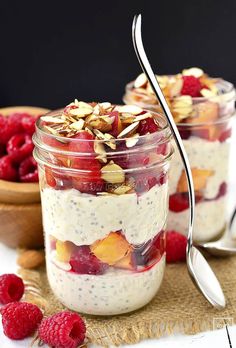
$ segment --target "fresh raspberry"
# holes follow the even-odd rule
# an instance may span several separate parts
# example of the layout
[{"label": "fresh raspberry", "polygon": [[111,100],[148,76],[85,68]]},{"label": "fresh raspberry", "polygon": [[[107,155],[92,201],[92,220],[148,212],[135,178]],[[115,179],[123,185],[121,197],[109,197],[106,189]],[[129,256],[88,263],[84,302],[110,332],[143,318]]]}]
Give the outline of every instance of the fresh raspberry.
[{"label": "fresh raspberry", "polygon": [[2,321],[3,329],[4,333],[8,338],[16,340],[24,339],[26,337],[30,336],[37,328],[43,317],[41,310],[35,305],[30,303],[24,302],[14,302],[8,304],[1,309]]},{"label": "fresh raspberry", "polygon": [[15,129],[15,133],[13,134],[18,134],[24,132],[24,130],[22,124],[22,119],[25,114],[26,113],[17,112],[9,114],[8,119],[9,124],[11,128],[14,127]]},{"label": "fresh raspberry", "polygon": [[184,76],[182,77],[183,81],[183,86],[181,91],[181,95],[188,95],[192,97],[201,97],[200,91],[202,88],[201,83],[198,78],[197,78],[193,76]]},{"label": "fresh raspberry", "polygon": [[186,259],[186,252],[187,240],[186,236],[183,235],[175,231],[168,231],[166,234],[166,259],[168,263],[175,262],[185,261]]},{"label": "fresh raspberry", "polygon": [[13,134],[15,134],[13,129],[10,126],[7,118],[0,115],[0,144],[6,145],[6,144],[10,138],[11,138]]},{"label": "fresh raspberry", "polygon": [[0,276],[0,303],[2,304],[6,304],[12,302],[19,301],[23,295],[24,291],[24,284],[21,278],[14,274],[5,274]]},{"label": "fresh raspberry", "polygon": [[137,133],[141,134],[139,135],[144,135],[149,133],[153,133],[157,131],[158,131],[159,127],[158,126],[155,122],[153,118],[147,118],[147,119],[140,121],[139,125],[137,129]]},{"label": "fresh raspberry", "polygon": [[36,118],[28,114],[24,114],[24,116],[22,118],[21,123],[23,128],[25,132],[26,133],[31,136],[32,136],[35,131],[35,126]]},{"label": "fresh raspberry", "polygon": [[17,170],[14,165],[12,158],[8,155],[4,156],[5,157],[0,158],[0,178],[1,180],[12,181],[17,181],[18,179],[18,175]]},{"label": "fresh raspberry", "polygon": [[7,151],[8,153],[15,162],[15,163],[19,163],[27,157],[31,155],[33,150],[34,146],[32,142],[31,136],[23,134],[17,134],[13,136],[12,136],[8,142],[7,145]]},{"label": "fresh raspberry", "polygon": [[76,348],[84,342],[86,330],[85,324],[82,318],[76,313],[71,312],[67,311],[64,311],[44,319],[41,323],[38,330],[39,338],[45,343],[55,348]]},{"label": "fresh raspberry", "polygon": [[[189,196],[187,192],[183,192],[185,193],[178,193],[172,194],[169,198],[169,207],[170,211],[177,212],[181,212],[189,208]],[[195,202],[196,204],[202,201],[203,199],[203,197],[199,195],[196,195],[195,198]]]},{"label": "fresh raspberry", "polygon": [[91,274],[95,275],[104,273],[108,266],[107,264],[101,262],[95,255],[91,253],[89,246],[81,246],[76,248],[76,250],[72,255],[70,260],[70,264],[72,268],[73,271],[80,274]]},{"label": "fresh raspberry", "polygon": [[6,156],[6,150],[5,145],[0,144],[0,158],[4,156],[5,154]]},{"label": "fresh raspberry", "polygon": [[28,157],[23,161],[21,163],[19,167],[19,173],[20,181],[23,182],[27,183],[38,182],[39,180],[38,175],[38,171],[37,164],[33,157],[31,156],[29,157]]}]

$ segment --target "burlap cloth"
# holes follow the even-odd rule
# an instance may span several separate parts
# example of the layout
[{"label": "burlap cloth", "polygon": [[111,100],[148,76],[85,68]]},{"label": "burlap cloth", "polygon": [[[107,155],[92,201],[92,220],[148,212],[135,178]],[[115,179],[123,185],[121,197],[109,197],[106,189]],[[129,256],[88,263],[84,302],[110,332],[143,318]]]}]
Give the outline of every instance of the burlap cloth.
[{"label": "burlap cloth", "polygon": [[[108,317],[100,317],[82,316],[86,319],[88,341],[106,347],[111,345],[132,344],[147,338],[157,338],[177,332],[188,334],[195,334],[203,331],[216,329],[218,324],[226,319],[229,324],[236,323],[236,257],[224,259],[211,259],[210,263],[217,275],[222,285],[227,301],[227,308],[222,311],[214,310],[196,289],[188,276],[185,264],[178,264],[168,265],[165,274],[164,280],[160,290],[151,303],[136,312],[124,315]],[[50,290],[44,267],[38,271],[32,271],[20,270],[20,274],[24,279],[26,283],[26,292],[25,299],[41,306],[45,311],[46,315],[54,313],[65,308],[59,303]]]}]

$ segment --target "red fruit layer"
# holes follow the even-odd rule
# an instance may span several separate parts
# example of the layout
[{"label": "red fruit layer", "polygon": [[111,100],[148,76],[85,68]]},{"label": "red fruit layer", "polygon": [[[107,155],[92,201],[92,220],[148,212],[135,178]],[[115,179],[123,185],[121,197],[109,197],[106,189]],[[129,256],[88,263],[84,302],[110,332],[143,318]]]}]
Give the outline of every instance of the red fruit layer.
[{"label": "red fruit layer", "polygon": [[141,246],[135,246],[134,249],[133,255],[134,263],[136,266],[140,266],[145,267],[140,271],[146,271],[146,270],[151,268],[152,266],[158,262],[164,253],[166,248],[165,237],[165,233],[166,232],[162,231],[161,232],[157,234],[157,235],[153,240],[148,242]]},{"label": "red fruit layer", "polygon": [[73,271],[79,274],[91,274],[96,275],[103,274],[105,270],[109,267],[108,265],[100,261],[99,260],[91,251],[89,247],[90,246],[81,246],[76,248],[76,250],[72,255],[70,260],[70,264],[72,268],[72,272]]},{"label": "red fruit layer", "polygon": [[153,133],[159,130],[159,128],[155,122],[154,122],[153,118],[147,118],[147,119],[140,121],[137,131],[141,136],[149,133]]},{"label": "red fruit layer", "polygon": [[[210,141],[217,141],[224,142],[231,137],[232,133],[232,128],[227,128],[218,126],[200,127],[198,128],[193,125],[193,127],[191,128],[184,126],[178,126],[178,129],[183,140],[186,140],[193,136]],[[211,137],[211,133],[212,127],[215,127],[216,133],[218,133]]]},{"label": "red fruit layer", "polygon": [[[181,212],[189,208],[189,197],[187,192],[183,192],[185,193],[176,193],[171,195],[169,199],[169,207],[170,211],[175,212]],[[206,199],[202,196],[198,195],[195,196],[196,205],[197,204],[201,202],[213,201],[218,199],[223,196],[227,193],[227,185],[225,182],[220,185],[219,190],[219,191],[216,197],[212,199]]]}]

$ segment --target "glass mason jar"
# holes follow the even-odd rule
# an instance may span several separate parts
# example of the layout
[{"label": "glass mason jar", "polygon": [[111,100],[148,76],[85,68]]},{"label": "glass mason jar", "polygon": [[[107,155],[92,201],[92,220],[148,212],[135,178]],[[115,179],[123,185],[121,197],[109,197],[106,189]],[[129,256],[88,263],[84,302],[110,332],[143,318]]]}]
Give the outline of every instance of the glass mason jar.
[{"label": "glass mason jar", "polygon": [[[155,295],[161,284],[165,267],[165,231],[168,212],[168,169],[173,150],[170,140],[171,133],[162,115],[158,116],[160,131],[139,137],[134,146],[130,147],[126,139],[119,140],[113,139],[107,147],[108,141],[100,140],[81,140],[56,136],[45,132],[42,120],[38,120],[34,137],[35,148],[34,155],[39,167],[44,232],[45,236],[47,272],[50,285],[54,293],[63,304],[72,310],[95,315],[111,315],[133,311],[147,304]],[[95,146],[103,149],[102,155],[98,157],[94,150]],[[47,115],[57,116],[58,111]]]},{"label": "glass mason jar", "polygon": [[[228,215],[228,171],[229,163],[230,143],[232,131],[232,119],[235,113],[235,91],[233,85],[226,81],[219,79],[216,85],[219,95],[212,97],[199,97],[193,98],[189,96],[184,96],[168,99],[167,101],[174,116],[177,121],[177,125],[185,146],[188,155],[192,170],[196,199],[196,206],[194,230],[193,238],[197,242],[209,241],[219,237],[224,231]],[[169,182],[170,189],[168,227],[169,231],[173,229],[187,235],[188,227],[189,206],[187,185],[181,160],[177,150],[171,163]],[[132,81],[126,88],[126,93],[124,97],[124,102],[128,104],[132,103],[150,110],[157,112],[161,111],[154,94],[145,95],[134,90]],[[188,124],[186,121],[186,115],[188,119]]]}]

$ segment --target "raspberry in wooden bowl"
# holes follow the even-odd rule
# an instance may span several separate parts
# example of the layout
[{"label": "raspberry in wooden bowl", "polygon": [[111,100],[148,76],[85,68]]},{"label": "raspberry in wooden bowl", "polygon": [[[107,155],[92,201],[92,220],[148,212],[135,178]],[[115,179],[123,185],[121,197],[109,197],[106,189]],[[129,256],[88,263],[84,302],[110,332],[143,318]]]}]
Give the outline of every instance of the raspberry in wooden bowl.
[{"label": "raspberry in wooden bowl", "polygon": [[0,242],[5,244],[10,247],[26,247],[33,248],[43,246],[43,241],[40,196],[38,182],[37,166],[35,161],[32,156],[33,147],[32,138],[35,128],[35,119],[39,116],[48,112],[46,108],[24,106],[0,108],[0,219],[1,223],[0,232]]}]

